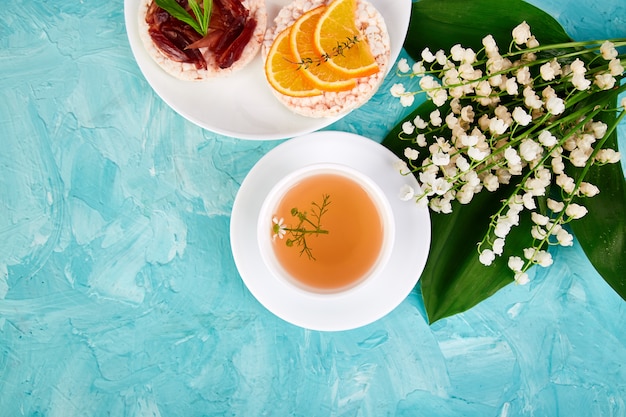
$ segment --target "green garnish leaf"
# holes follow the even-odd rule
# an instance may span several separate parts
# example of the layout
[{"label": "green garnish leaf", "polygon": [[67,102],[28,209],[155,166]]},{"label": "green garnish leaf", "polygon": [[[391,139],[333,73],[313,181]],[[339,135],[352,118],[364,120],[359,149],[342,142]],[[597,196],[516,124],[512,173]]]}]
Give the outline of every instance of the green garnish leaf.
[{"label": "green garnish leaf", "polygon": [[157,5],[168,13],[173,17],[183,22],[188,24],[197,32],[202,36],[206,36],[211,16],[213,3],[212,0],[203,0],[203,8],[200,8],[196,0],[188,0],[188,3],[193,12],[194,16],[193,16],[175,0],[154,0]]}]

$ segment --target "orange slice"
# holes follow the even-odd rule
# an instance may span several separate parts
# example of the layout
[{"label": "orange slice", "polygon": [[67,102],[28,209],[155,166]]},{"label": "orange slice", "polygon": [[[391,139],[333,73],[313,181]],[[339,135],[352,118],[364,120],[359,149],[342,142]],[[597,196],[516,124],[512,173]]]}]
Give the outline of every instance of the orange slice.
[{"label": "orange slice", "polygon": [[295,97],[308,97],[322,94],[322,92],[298,70],[299,66],[291,50],[290,41],[290,27],[279,34],[274,41],[268,53],[265,63],[265,71],[266,77],[271,86],[277,91],[285,95]]},{"label": "orange slice", "polygon": [[[328,64],[334,69],[351,77],[362,77],[377,73],[379,69],[375,59],[364,36],[360,32],[356,26],[355,20],[356,8],[356,0],[336,0],[329,4],[321,16],[314,33],[314,46],[319,55],[325,55],[329,57]],[[348,49],[345,44],[350,45]]]},{"label": "orange slice", "polygon": [[290,39],[291,49],[296,62],[303,63],[299,70],[307,78],[318,88],[324,91],[343,91],[353,89],[357,84],[355,79],[351,78],[347,78],[343,71],[338,71],[331,66],[327,64],[326,60],[319,55],[314,46],[314,33],[320,18],[326,9],[326,5],[311,10],[302,15],[293,25],[290,34]]}]

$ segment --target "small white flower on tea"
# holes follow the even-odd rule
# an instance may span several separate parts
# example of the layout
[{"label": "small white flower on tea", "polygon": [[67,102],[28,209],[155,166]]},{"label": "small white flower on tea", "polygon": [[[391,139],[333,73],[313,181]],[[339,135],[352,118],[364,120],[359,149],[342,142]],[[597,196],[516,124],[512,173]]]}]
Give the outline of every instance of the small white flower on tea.
[{"label": "small white flower on tea", "polygon": [[402,124],[402,130],[406,135],[410,135],[414,132],[415,128],[415,126],[409,121],[407,121]]},{"label": "small white flower on tea", "polygon": [[406,58],[403,58],[399,60],[397,66],[399,71],[403,73],[408,73],[411,69]]},{"label": "small white flower on tea", "polygon": [[601,46],[600,48],[600,52],[602,56],[605,60],[609,61],[617,57],[618,53],[613,43],[609,41],[605,41]]},{"label": "small white flower on tea", "polygon": [[565,214],[573,219],[579,219],[585,216],[588,212],[587,208],[581,205],[579,205],[575,203],[572,203],[567,206],[565,210]]},{"label": "small white flower on tea", "polygon": [[408,201],[412,199],[415,195],[415,190],[410,185],[406,184],[401,187],[399,197],[401,201]]},{"label": "small white flower on tea", "polygon": [[512,30],[512,36],[516,44],[521,45],[526,43],[531,37],[530,26],[524,21]]},{"label": "small white flower on tea", "polygon": [[284,219],[282,218],[278,219],[277,217],[273,217],[272,219],[273,225],[272,229],[274,233],[272,237],[273,238],[274,242],[277,237],[281,239],[285,236],[286,232],[286,228],[284,224]]},{"label": "small white flower on tea", "polygon": [[420,152],[415,149],[408,147],[404,149],[404,155],[407,159],[412,160],[417,160]]},{"label": "small white flower on tea", "polygon": [[488,249],[485,249],[480,253],[479,260],[483,265],[488,266],[492,264],[492,263],[495,259],[495,254],[492,250]]},{"label": "small white flower on tea", "polygon": [[415,142],[418,146],[423,147],[424,147],[427,145],[426,138],[424,134],[418,134],[416,138],[415,137]]}]

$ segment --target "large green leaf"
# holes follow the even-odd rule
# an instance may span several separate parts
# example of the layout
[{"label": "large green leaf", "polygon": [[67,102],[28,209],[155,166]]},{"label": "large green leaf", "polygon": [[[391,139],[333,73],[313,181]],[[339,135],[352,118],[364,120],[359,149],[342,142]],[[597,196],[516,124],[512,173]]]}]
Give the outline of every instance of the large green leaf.
[{"label": "large green leaf", "polygon": [[[585,205],[589,211],[586,216],[572,223],[572,228],[584,251],[595,268],[605,280],[622,298],[626,301],[626,187],[622,166],[618,163],[602,166],[593,165],[584,180],[597,186],[600,190],[600,194],[591,198],[585,198],[578,203]],[[617,149],[617,134],[614,130],[604,146]],[[615,123],[616,115],[608,112],[602,114],[601,119],[609,125]]]},{"label": "large green leaf", "polygon": [[482,38],[489,34],[493,35],[501,50],[507,49],[510,42],[512,29],[524,20],[529,24],[533,33],[540,42],[545,44],[563,42],[571,40],[557,21],[541,10],[521,0],[424,0],[413,3],[411,19],[404,46],[410,56],[417,60],[421,59],[420,55],[422,50],[428,46],[433,53],[439,49],[449,50],[451,46],[459,43],[466,47],[471,47],[476,51],[482,48]]},{"label": "large green leaf", "polygon": [[[421,278],[422,292],[428,319],[432,323],[442,318],[465,311],[487,298],[512,281],[512,275],[506,264],[509,254],[518,254],[531,243],[529,219],[523,217],[521,226],[513,229],[507,238],[505,253],[488,268],[479,262],[475,244],[481,241],[487,230],[489,218],[499,207],[506,188],[496,193],[481,193],[468,205],[455,205],[451,214],[432,214],[432,240],[430,256]],[[541,44],[566,42],[571,40],[560,25],[551,16],[531,5],[519,0],[422,0],[414,3],[409,31],[405,44],[406,51],[418,61],[424,47],[429,47],[433,52],[439,49],[447,50],[457,43],[479,50],[484,36],[491,33],[503,50],[507,48],[511,39],[511,30],[522,21],[527,21]],[[624,209],[619,207],[613,212],[613,203],[607,204],[605,198],[624,198],[623,172],[612,172],[617,165],[602,167],[602,172],[593,173],[597,178],[597,184],[605,193],[594,198],[588,214],[576,229],[577,235],[589,257],[601,274],[611,276],[606,280],[624,297],[624,280],[621,276],[624,270]],[[403,122],[414,118],[416,114],[427,116],[434,107],[428,101],[403,120],[389,134],[382,143],[401,157],[406,144],[397,137]],[[606,178],[605,167],[611,170]],[[606,242],[613,242],[607,248]],[[596,210],[596,205],[604,207]]]},{"label": "large green leaf", "polygon": [[[504,187],[495,193],[484,192],[475,196],[470,204],[464,206],[454,201],[452,213],[448,214],[431,213],[432,235],[430,251],[426,266],[420,278],[422,293],[428,318],[431,323],[443,318],[465,311],[493,294],[501,288],[513,282],[513,275],[507,264],[508,255],[519,255],[523,248],[531,246],[532,240],[529,231],[529,219],[525,217],[520,218],[520,226],[512,230],[508,236],[505,252],[491,266],[486,267],[479,262],[477,249],[477,245],[484,237],[488,230],[490,218],[501,205],[501,200],[511,193],[510,187]],[[397,136],[401,129],[399,124],[382,143],[401,158],[406,144]],[[426,102],[408,116],[402,121],[411,120],[418,114],[425,119],[433,108],[432,102]]]}]

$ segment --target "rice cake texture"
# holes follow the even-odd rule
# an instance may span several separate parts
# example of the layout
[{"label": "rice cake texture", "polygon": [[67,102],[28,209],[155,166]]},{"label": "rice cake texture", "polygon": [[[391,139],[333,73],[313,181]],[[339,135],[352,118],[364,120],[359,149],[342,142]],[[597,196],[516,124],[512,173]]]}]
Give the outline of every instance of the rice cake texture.
[{"label": "rice cake texture", "polygon": [[250,11],[249,17],[255,19],[257,23],[252,37],[242,52],[241,57],[228,68],[222,69],[216,64],[215,59],[208,48],[199,48],[207,64],[207,69],[197,69],[194,64],[174,61],[168,57],[157,48],[149,34],[149,26],[145,20],[148,8],[154,0],[141,0],[139,12],[139,35],[148,53],[161,68],[171,75],[179,79],[190,81],[200,81],[217,77],[227,76],[241,69],[251,62],[260,50],[267,26],[267,16],[265,0],[243,0],[242,4]]},{"label": "rice cake texture", "polygon": [[[384,19],[378,10],[370,3],[365,0],[357,0],[356,21],[356,26],[367,41],[379,67],[379,72],[370,76],[358,78],[356,87],[348,91],[336,92],[324,92],[320,95],[309,97],[293,97],[282,94],[273,89],[272,91],[279,101],[296,114],[314,118],[327,117],[335,117],[346,113],[366,103],[375,93],[382,83],[386,74],[390,58],[390,39]],[[306,12],[317,7],[329,4],[333,0],[297,0],[282,8],[274,20],[272,27],[267,30],[262,48],[262,54],[264,62],[276,36],[294,24],[296,20]]]}]

